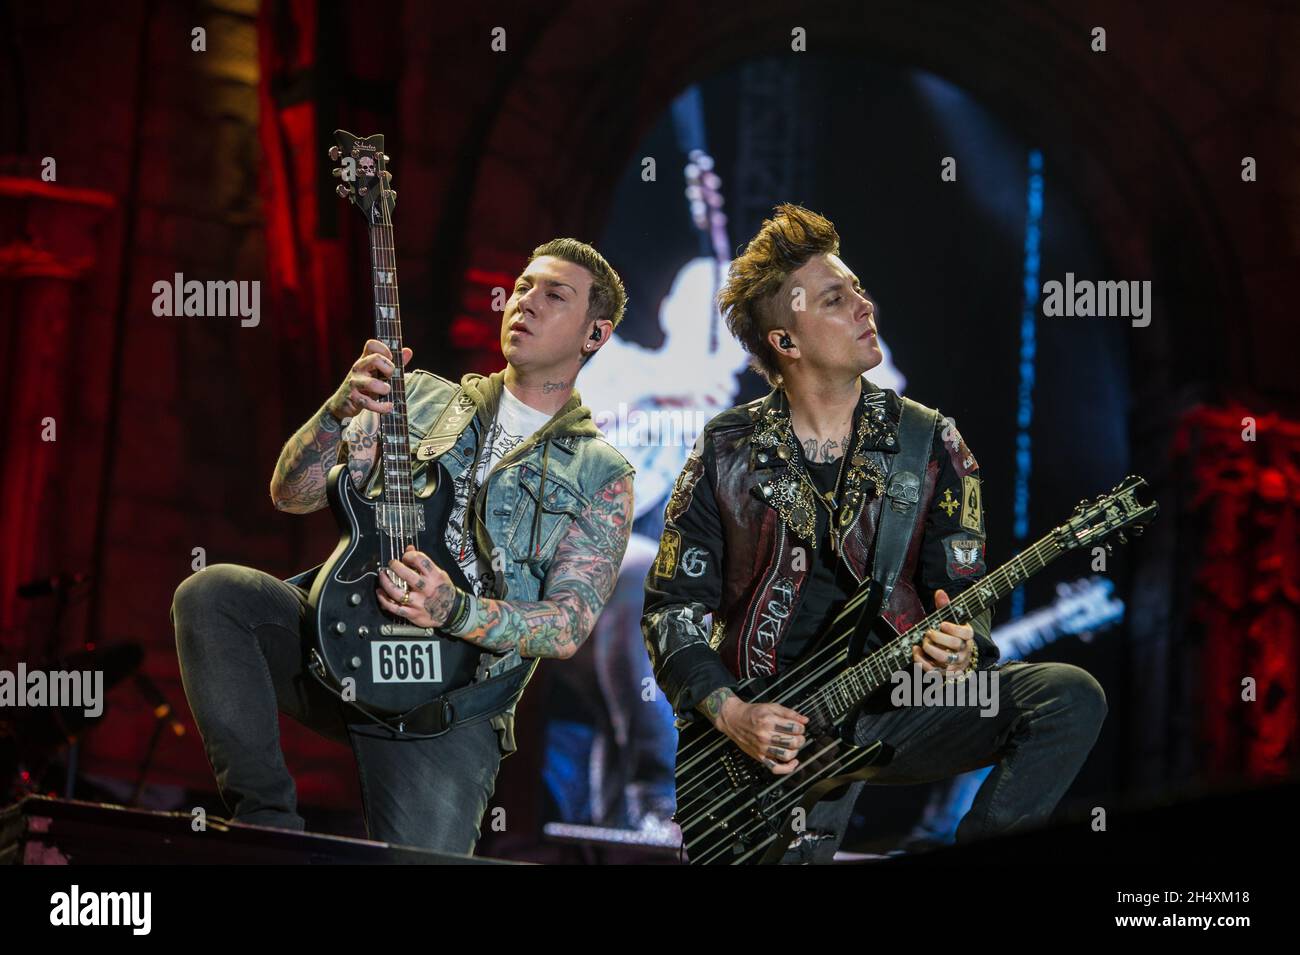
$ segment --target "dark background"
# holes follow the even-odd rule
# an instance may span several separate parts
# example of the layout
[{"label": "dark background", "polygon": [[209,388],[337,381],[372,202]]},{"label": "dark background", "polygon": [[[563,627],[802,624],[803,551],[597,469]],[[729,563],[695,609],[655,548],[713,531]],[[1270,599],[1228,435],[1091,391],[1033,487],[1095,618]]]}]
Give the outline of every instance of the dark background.
[{"label": "dark background", "polygon": [[[1153,281],[1154,320],[1141,330],[1116,319],[1038,319],[1029,539],[1130,471],[1147,477],[1164,509],[1156,526],[1109,567],[1129,610],[1123,628],[1094,643],[1061,641],[1050,657],[1086,665],[1106,687],[1111,716],[1069,804],[1128,803],[1220,784],[1263,782],[1295,771],[1300,584],[1295,548],[1300,458],[1291,279],[1297,268],[1297,13],[1290,5],[1171,3],[613,3],[349,6],[313,2],[140,3],[5,5],[0,23],[0,223],[7,482],[0,494],[0,662],[37,661],[90,644],[141,643],[145,671],[177,707],[187,735],[164,734],[148,766],[147,804],[184,807],[212,781],[180,689],[168,612],[172,590],[192,571],[193,551],[286,576],[319,562],[335,540],[332,520],[276,513],[266,488],[281,443],[328,396],[370,332],[362,224],[333,193],[324,152],[334,127],[384,133],[401,202],[396,222],[406,333],[419,364],[447,375],[499,367],[490,289],[510,282],[535,244],[560,234],[596,242],[630,285],[627,336],[653,346],[655,308],[693,244],[667,108],[688,85],[699,84],[738,245],[776,201],[800,201],[837,222],[845,258],[880,304],[880,328],[915,397],[954,416],[983,467],[993,563],[1015,553],[1011,523],[1028,150],[1043,151],[1045,192],[1040,277]],[[154,717],[144,697],[127,684],[80,745],[81,790],[126,799],[145,759]],[[483,851],[524,855],[535,836],[538,748],[551,664],[542,667],[520,710],[521,751],[503,764],[496,801],[510,810],[511,839],[488,837]],[[286,723],[284,741],[304,801],[337,831],[357,831],[358,793],[349,753]],[[151,285],[178,272],[188,278],[262,280],[262,323],[153,316]],[[743,85],[770,82],[773,115],[789,117],[782,194],[772,195],[740,170]],[[20,601],[18,583],[62,572],[91,574],[58,619],[53,601]],[[636,176],[643,155],[661,156],[657,183]],[[1260,704],[1239,701],[1244,675],[1261,680]],[[1054,578],[1030,585],[1028,608],[1048,600]],[[940,157],[958,158],[958,182],[940,182]],[[792,27],[808,30],[808,53],[789,52]],[[1239,440],[1244,415],[1258,418],[1259,441]],[[1241,181],[1242,157],[1258,160],[1258,182]],[[42,158],[57,159],[57,182],[40,182]],[[1107,52],[1089,49],[1094,26],[1107,29]],[[193,27],[207,29],[207,52],[190,50]],[[44,417],[57,420],[57,442],[39,440]],[[492,28],[507,30],[507,52],[490,50]],[[1080,557],[1060,577],[1087,573]]]}]

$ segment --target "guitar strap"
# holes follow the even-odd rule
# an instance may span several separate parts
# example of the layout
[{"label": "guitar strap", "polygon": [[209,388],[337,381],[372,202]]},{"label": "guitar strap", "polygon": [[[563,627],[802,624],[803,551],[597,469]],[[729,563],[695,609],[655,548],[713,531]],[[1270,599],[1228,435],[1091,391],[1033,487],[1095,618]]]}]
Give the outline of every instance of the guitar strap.
[{"label": "guitar strap", "polygon": [[469,395],[462,386],[451,398],[424,438],[418,443],[415,457],[421,461],[427,461],[441,456],[457,441],[474,416],[477,408]]},{"label": "guitar strap", "polygon": [[905,559],[916,523],[915,511],[919,502],[922,479],[929,461],[938,415],[937,411],[905,397],[901,397],[902,409],[898,435],[900,450],[894,457],[879,518],[871,577],[883,587],[883,603],[889,599]]}]

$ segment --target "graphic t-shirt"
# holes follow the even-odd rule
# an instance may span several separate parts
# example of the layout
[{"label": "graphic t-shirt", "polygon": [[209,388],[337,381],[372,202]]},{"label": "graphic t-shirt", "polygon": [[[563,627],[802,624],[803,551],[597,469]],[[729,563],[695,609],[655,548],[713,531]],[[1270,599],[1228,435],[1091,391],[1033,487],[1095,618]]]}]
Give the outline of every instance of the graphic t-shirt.
[{"label": "graphic t-shirt", "polygon": [[459,565],[476,596],[493,595],[494,576],[489,559],[480,559],[475,547],[474,523],[476,519],[470,509],[470,495],[482,486],[496,463],[549,422],[553,415],[532,408],[513,395],[507,387],[503,387],[496,422],[489,430],[480,455],[477,471],[469,467],[455,482],[454,504],[445,531],[446,547]]}]

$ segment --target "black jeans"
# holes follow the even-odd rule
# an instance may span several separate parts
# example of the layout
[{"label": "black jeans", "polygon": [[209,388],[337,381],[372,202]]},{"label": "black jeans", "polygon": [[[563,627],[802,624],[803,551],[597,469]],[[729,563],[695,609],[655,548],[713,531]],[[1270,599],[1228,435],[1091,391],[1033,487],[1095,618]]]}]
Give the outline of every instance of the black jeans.
[{"label": "black jeans", "polygon": [[443,736],[428,740],[407,740],[352,713],[306,671],[306,653],[309,648],[305,591],[248,566],[219,564],[193,574],[176,590],[172,610],[183,685],[223,800],[235,821],[302,830],[305,822],[297,812],[296,789],[280,748],[278,710],[329,739],[351,744],[358,770],[367,830],[373,840],[447,852],[471,854],[479,836],[479,824],[492,795],[501,755],[497,734],[487,720],[456,726]]},{"label": "black jeans", "polygon": [[1095,742],[1107,711],[1106,696],[1097,681],[1085,670],[1069,664],[1013,661],[991,667],[999,673],[997,715],[982,716],[979,706],[880,706],[858,717],[854,739],[861,745],[880,740],[893,750],[891,762],[875,769],[869,781],[852,783],[842,796],[816,804],[807,816],[807,839],[785,855],[784,863],[830,862],[843,837],[855,804],[865,785],[909,785],[936,781],[983,766],[996,765],[979,790],[970,811],[962,819],[955,836],[958,843],[1045,823],[1075,778]]}]

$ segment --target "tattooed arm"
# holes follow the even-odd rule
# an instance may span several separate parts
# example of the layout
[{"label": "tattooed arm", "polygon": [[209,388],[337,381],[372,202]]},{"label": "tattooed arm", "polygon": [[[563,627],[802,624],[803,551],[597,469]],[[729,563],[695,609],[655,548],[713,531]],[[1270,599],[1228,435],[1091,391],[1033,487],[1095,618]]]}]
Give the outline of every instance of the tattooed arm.
[{"label": "tattooed arm", "polygon": [[447,631],[494,653],[517,648],[523,656],[566,659],[574,655],[590,634],[599,615],[614,588],[634,518],[631,474],[606,484],[572,525],[557,549],[543,585],[543,601],[514,601],[472,597],[456,589],[446,574],[426,556],[411,548],[389,567],[421,596],[402,607],[403,592],[384,574],[380,575],[379,601],[385,609],[420,626],[455,625]]},{"label": "tattooed arm", "polygon": [[[271,498],[277,509],[293,513],[310,513],[326,505],[326,478],[330,469],[341,457],[342,438],[347,437],[346,452],[352,479],[360,489],[374,462],[380,415],[392,410],[392,402],[379,400],[392,390],[386,380],[395,371],[390,350],[381,342],[371,338],[335,394],[289,439],[276,463],[270,483]],[[350,418],[352,422],[344,437],[342,424]],[[404,349],[404,364],[410,359],[410,349]]]}]

